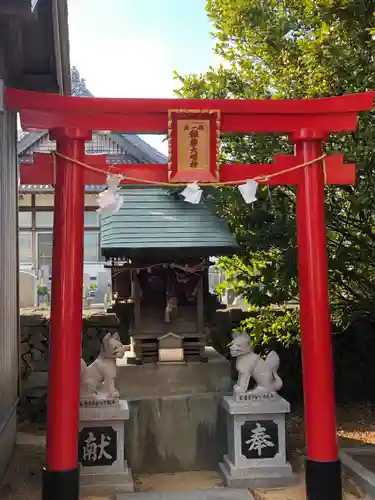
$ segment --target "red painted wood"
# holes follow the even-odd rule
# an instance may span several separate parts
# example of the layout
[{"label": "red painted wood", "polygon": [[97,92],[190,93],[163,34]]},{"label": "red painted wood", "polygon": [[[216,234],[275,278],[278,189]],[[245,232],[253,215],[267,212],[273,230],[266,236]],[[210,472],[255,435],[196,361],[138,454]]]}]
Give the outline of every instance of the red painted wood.
[{"label": "red painted wood", "polygon": [[[336,432],[335,403],[333,373],[332,342],[328,285],[328,267],[326,247],[324,180],[322,161],[302,170],[297,190],[296,202],[299,284],[300,320],[301,329],[305,414],[306,442],[308,459],[321,462],[338,460],[338,449]],[[302,135],[294,135],[293,139],[296,145],[296,154],[307,162],[322,155],[322,143],[325,138],[323,133],[320,141],[312,137],[309,141],[306,129]]]},{"label": "red painted wood", "polygon": [[[262,100],[220,99],[171,99],[139,98],[102,98],[88,97],[84,99],[80,97],[65,96],[13,89],[6,89],[6,101],[8,108],[18,110],[24,109],[47,111],[53,110],[62,113],[69,111],[88,114],[92,113],[135,114],[144,113],[149,114],[160,113],[164,114],[173,109],[218,109],[221,113],[250,114],[294,114],[301,115],[322,113],[326,114],[364,111],[373,107],[374,91],[327,98],[293,100],[280,100],[274,99]],[[274,124],[269,123],[269,132]]]},{"label": "red painted wood", "polygon": [[65,127],[75,126],[79,123],[85,123],[90,125],[90,129],[95,130],[115,130],[128,133],[140,133],[167,134],[168,122],[167,115],[159,114],[152,115],[142,114],[127,115],[104,113],[92,113],[89,115],[68,112],[62,113],[31,110],[25,110],[20,113],[21,125],[24,130],[46,130],[60,126]]},{"label": "red painted wood", "polygon": [[57,127],[79,126],[95,130],[116,130],[129,133],[166,133],[168,129],[168,109],[218,109],[221,113],[221,133],[288,133],[303,127],[320,128],[332,132],[351,131],[356,129],[358,112],[372,108],[374,92],[368,92],[337,97],[305,100],[220,100],[154,99],[130,99],[82,98],[8,89],[6,95],[8,108],[19,110],[23,128],[30,130],[36,129],[41,130]]},{"label": "red painted wood", "polygon": [[[166,114],[141,114],[127,115],[104,113],[77,114],[67,111],[62,113],[31,110],[25,110],[20,113],[21,126],[25,130],[45,130],[56,127],[68,127],[72,126],[89,127],[93,130],[116,130],[124,133],[147,134],[166,134],[168,129],[168,119]],[[221,120],[221,133],[236,133],[240,134],[251,133],[288,133],[304,126],[321,128],[323,127],[331,132],[354,131],[357,126],[357,113],[329,114],[310,114],[306,115],[292,114],[256,114],[248,116],[243,114],[223,114]]]},{"label": "red painted wood", "polygon": [[[78,438],[79,420],[80,372],[82,316],[83,248],[84,222],[84,187],[83,170],[77,167],[71,162],[58,157],[55,196],[53,247],[51,325],[49,340],[48,405],[47,422],[47,446],[46,453],[47,471],[68,471],[78,467]],[[83,160],[85,155],[85,140],[90,140],[92,134],[78,129],[53,131],[52,137],[57,141],[57,150],[68,157]]]},{"label": "red painted wood", "polygon": [[[35,168],[46,166],[53,167],[53,156],[49,153],[44,153],[36,152],[32,154],[33,163],[29,164],[30,163],[24,163],[24,165],[31,165]],[[98,166],[103,166],[106,162],[107,154],[90,154],[89,156],[90,161],[90,165],[97,167]],[[89,158],[85,154],[85,159]]]},{"label": "red painted wood", "polygon": [[[111,167],[111,172],[156,182],[168,182],[168,168],[166,164],[130,164],[112,165],[106,164],[106,155],[86,155],[84,162],[104,171],[102,174],[84,168],[84,184],[106,184],[106,173]],[[220,182],[231,182],[249,179],[262,175],[269,175],[297,165],[303,163],[302,158],[297,158],[293,156],[275,155],[275,164],[224,164],[220,166]],[[20,184],[54,184],[52,155],[44,153],[34,153],[34,163],[21,163],[20,168]],[[354,164],[343,164],[344,154],[330,155],[325,159],[328,184],[346,185],[354,184],[356,179],[355,173],[356,169]],[[264,183],[271,185],[297,184],[301,173],[300,169],[273,178]],[[122,181],[122,184],[137,184],[132,181]],[[209,182],[215,181],[214,177],[203,180]],[[189,182],[197,180],[192,176]]]},{"label": "red painted wood", "polygon": [[[93,162],[90,155],[85,157],[84,162],[98,169],[103,170],[103,174],[86,169],[87,168],[76,166],[84,171],[84,182],[86,185],[91,184],[106,184],[106,175],[110,169],[111,173],[118,173],[123,175],[145,179],[151,181],[164,182],[168,183],[168,168],[167,164],[138,164],[110,165],[105,163],[105,158],[102,158],[100,163]],[[44,156],[43,161],[39,162],[39,154],[38,161],[33,164],[23,163],[20,166],[20,184],[54,184],[53,168],[53,164],[51,155],[42,153],[40,156]],[[123,184],[136,183],[130,182],[122,181]]]}]

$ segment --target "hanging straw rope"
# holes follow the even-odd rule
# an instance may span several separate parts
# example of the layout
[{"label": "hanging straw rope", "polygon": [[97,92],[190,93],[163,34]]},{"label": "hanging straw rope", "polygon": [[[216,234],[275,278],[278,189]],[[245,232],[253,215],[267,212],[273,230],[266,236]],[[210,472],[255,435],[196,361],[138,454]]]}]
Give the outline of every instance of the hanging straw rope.
[{"label": "hanging straw rope", "polygon": [[198,275],[201,271],[210,267],[211,265],[206,264],[202,264],[198,266],[192,266],[192,267],[175,264],[168,264],[164,262],[162,263],[151,264],[146,266],[124,267],[118,266],[112,261],[110,268],[117,270],[112,273],[114,277],[120,274],[127,272],[136,271],[136,272],[150,269],[158,267],[165,268],[177,269],[191,275]]},{"label": "hanging straw rope", "polygon": [[[106,175],[117,175],[123,180],[131,181],[136,183],[167,187],[185,187],[187,183],[181,183],[153,181],[129,176],[125,176],[112,170],[114,167],[113,165],[109,166],[108,171],[103,171],[103,170],[92,166],[73,158],[64,155],[55,151],[52,154],[54,158],[54,177],[56,170],[56,156],[64,159],[94,172]],[[211,186],[215,187],[236,185],[250,181],[261,182],[265,182],[272,178],[309,166],[319,161],[323,160],[323,164],[324,182],[327,183],[327,177],[324,159],[328,156],[324,154],[315,159],[275,173],[261,176],[257,176],[251,179],[245,179],[236,181],[218,182],[208,182],[196,183],[205,186]]]}]

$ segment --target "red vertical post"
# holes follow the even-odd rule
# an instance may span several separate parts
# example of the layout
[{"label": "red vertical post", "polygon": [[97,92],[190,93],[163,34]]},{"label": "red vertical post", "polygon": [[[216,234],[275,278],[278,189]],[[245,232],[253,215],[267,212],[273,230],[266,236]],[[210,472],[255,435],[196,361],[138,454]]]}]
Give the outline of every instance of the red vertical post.
[{"label": "red vertical post", "polygon": [[[84,220],[84,174],[83,167],[57,156],[56,164],[52,275],[52,290],[49,361],[47,436],[46,467],[43,472],[43,500],[79,500],[79,493],[78,441],[81,340],[82,314],[83,252]],[[56,141],[56,151],[70,158],[84,161],[85,149],[85,141],[91,139],[91,133],[77,128],[52,129],[49,136]]]},{"label": "red vertical post", "polygon": [[[324,193],[325,178],[323,161],[320,160],[301,170],[296,199],[300,315],[304,392],[306,443],[307,452],[306,471],[306,491],[308,500],[341,500],[341,475],[336,430],[334,376],[328,283],[328,263],[326,247],[325,198]],[[328,138],[325,132],[304,129],[290,136],[295,145],[295,153],[299,161],[308,162],[321,156],[323,141]]]}]

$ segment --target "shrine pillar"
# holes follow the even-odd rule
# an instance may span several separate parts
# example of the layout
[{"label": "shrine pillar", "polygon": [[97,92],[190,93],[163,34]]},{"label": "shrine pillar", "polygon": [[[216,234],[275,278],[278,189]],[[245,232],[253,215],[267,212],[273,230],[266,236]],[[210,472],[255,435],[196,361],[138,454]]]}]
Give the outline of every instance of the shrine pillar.
[{"label": "shrine pillar", "polygon": [[[49,353],[48,401],[46,467],[43,471],[43,500],[79,500],[79,490],[78,439],[79,422],[80,374],[82,311],[84,215],[84,169],[73,162],[56,156],[52,276],[52,292]],[[54,129],[50,131],[51,140],[56,140],[56,151],[69,158],[84,161],[85,149],[85,141],[91,139],[91,132],[73,127]]]},{"label": "shrine pillar", "polygon": [[[328,282],[328,263],[326,245],[325,199],[324,189],[325,183],[324,162],[320,160],[302,169],[297,187],[296,207],[299,280],[300,285],[299,292],[304,394],[304,411],[307,458],[306,463],[306,486],[307,500],[342,500],[341,475],[336,429],[334,382],[334,375]],[[323,142],[328,139],[328,134],[319,131],[303,129],[289,137],[295,145],[295,154],[299,162],[308,162],[323,155]]]}]

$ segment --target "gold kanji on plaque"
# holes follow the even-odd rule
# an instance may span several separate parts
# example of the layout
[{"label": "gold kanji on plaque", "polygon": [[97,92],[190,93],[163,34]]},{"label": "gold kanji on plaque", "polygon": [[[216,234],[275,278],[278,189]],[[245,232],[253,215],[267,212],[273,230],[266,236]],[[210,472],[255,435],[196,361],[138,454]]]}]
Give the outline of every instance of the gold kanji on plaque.
[{"label": "gold kanji on plaque", "polygon": [[169,112],[168,134],[169,146],[169,161],[170,181],[176,181],[189,182],[193,181],[200,182],[218,181],[218,158],[220,142],[220,115],[219,111],[209,110],[173,110]]}]

